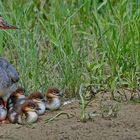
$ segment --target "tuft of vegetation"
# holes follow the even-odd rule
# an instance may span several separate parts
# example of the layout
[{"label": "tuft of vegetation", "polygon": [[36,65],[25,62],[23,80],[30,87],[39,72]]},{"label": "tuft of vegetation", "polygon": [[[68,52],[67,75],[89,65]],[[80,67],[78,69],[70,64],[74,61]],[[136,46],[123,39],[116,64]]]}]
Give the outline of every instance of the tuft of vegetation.
[{"label": "tuft of vegetation", "polygon": [[55,86],[65,89],[71,97],[76,95],[80,87],[81,83],[101,85],[105,90],[110,92],[113,99],[115,93],[121,88],[127,88],[132,90],[139,89],[140,73],[140,27],[139,23],[140,19],[140,0],[72,0],[66,1],[68,0],[36,0],[32,1],[26,0],[18,1],[20,0],[8,0],[6,1],[0,1],[0,15],[10,23],[18,26],[20,28],[16,31],[0,31],[0,55],[8,59],[18,70],[21,84],[26,88],[28,95],[30,90],[40,90],[43,92],[50,86],[56,85]]},{"label": "tuft of vegetation", "polygon": [[79,101],[80,107],[80,120],[81,122],[85,122],[89,120],[95,121],[94,120],[95,116],[97,116],[96,111],[92,112],[87,112],[87,110],[86,110],[88,106],[93,99],[95,97],[93,93],[88,91],[88,87],[87,87],[82,84],[81,83],[79,91],[80,103]]},{"label": "tuft of vegetation", "polygon": [[101,99],[100,108],[100,109],[102,117],[108,119],[112,118],[116,118],[118,115],[118,113],[120,109],[120,105],[118,104],[119,103],[112,100],[111,102],[111,100],[103,101]]},{"label": "tuft of vegetation", "polygon": [[63,115],[67,116],[68,120],[70,117],[71,116],[67,113],[65,112],[61,112],[57,114],[56,115],[45,120],[45,123],[49,123],[53,121],[60,116]]}]

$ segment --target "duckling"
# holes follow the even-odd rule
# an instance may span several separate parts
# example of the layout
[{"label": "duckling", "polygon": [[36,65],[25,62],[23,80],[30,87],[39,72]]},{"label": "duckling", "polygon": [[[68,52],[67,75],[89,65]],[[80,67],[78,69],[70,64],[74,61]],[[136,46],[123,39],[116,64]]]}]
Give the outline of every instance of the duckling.
[{"label": "duckling", "polygon": [[3,106],[2,101],[3,100],[0,100],[1,104],[0,102],[0,122],[6,121],[5,120],[7,116],[7,109]]},{"label": "duckling", "polygon": [[58,110],[60,108],[61,104],[60,96],[61,96],[64,94],[58,90],[60,89],[54,88],[49,88],[45,96],[46,96],[46,101],[47,99],[46,104],[46,109],[53,110],[51,111],[56,110]]},{"label": "duckling", "polygon": [[38,111],[38,115],[43,115],[45,113],[46,109],[46,102],[43,95],[39,92],[33,92],[35,93],[31,93],[29,97],[28,98],[28,99],[33,101],[38,104],[39,110]]},{"label": "duckling", "polygon": [[16,91],[11,94],[8,100],[8,108],[7,106],[8,110],[13,108],[13,106],[17,103],[21,105],[22,104],[26,101],[27,98],[26,98],[24,94],[25,90],[21,87],[18,87]]},{"label": "duckling", "polygon": [[30,100],[26,100],[23,104],[19,105],[21,104],[15,104],[15,105],[8,113],[8,117],[10,122],[13,123],[26,124],[30,124],[36,122],[38,119],[38,113],[35,111],[38,110],[38,107],[36,103]]}]

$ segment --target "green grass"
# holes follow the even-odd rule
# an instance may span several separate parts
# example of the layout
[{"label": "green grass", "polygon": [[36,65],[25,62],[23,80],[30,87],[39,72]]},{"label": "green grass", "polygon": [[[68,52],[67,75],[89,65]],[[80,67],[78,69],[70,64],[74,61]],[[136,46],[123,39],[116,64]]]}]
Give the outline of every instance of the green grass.
[{"label": "green grass", "polygon": [[0,31],[0,52],[1,56],[6,58],[17,67],[20,77],[20,82],[26,89],[28,95],[29,91],[38,90],[45,92],[49,86],[55,86],[65,90],[71,96],[75,96],[78,92],[81,83],[88,84],[99,84],[112,93],[112,95],[124,84],[130,88],[135,89],[139,87],[140,65],[140,4],[139,0],[105,0],[101,2],[98,0],[58,0],[60,1],[52,0],[37,0],[31,1],[25,0],[21,1],[15,0],[9,0],[0,2],[0,15],[10,23],[17,25],[20,29],[16,31]]}]

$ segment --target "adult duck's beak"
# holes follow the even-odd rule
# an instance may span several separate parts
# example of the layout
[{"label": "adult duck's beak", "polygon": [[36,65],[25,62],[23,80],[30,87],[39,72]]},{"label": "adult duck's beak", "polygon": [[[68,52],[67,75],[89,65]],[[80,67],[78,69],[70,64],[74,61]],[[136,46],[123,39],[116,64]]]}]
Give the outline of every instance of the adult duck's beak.
[{"label": "adult duck's beak", "polygon": [[9,24],[0,17],[0,29],[5,29],[3,30],[10,29],[19,29],[17,27]]}]

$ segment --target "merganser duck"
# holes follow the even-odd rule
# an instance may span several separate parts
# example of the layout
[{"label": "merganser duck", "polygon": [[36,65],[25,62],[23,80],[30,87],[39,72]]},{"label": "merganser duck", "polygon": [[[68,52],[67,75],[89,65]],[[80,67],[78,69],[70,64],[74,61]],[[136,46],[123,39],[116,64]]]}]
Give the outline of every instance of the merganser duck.
[{"label": "merganser duck", "polygon": [[16,82],[18,82],[19,78],[17,73],[13,66],[9,63],[8,62],[8,61],[2,58],[0,58],[0,96],[3,100],[3,102],[5,109],[7,106],[7,101],[9,97],[17,88]]},{"label": "merganser duck", "polygon": [[10,122],[13,123],[26,124],[30,124],[36,122],[38,119],[38,113],[35,111],[38,110],[38,107],[36,103],[30,100],[26,100],[22,105],[16,104],[8,113],[8,117]]},{"label": "merganser duck", "polygon": [[[11,93],[16,90],[16,87],[15,82],[16,84],[19,80],[19,78],[17,72],[13,66],[6,60],[2,58],[0,58],[0,96],[3,100],[3,102],[5,109],[7,106],[7,101]],[[18,28],[12,25],[10,25],[1,18],[3,17],[0,17],[0,29],[6,30],[7,29],[16,29]]]},{"label": "merganser duck", "polygon": [[33,92],[35,93],[31,93],[28,97],[28,99],[33,101],[37,103],[39,108],[38,113],[39,115],[43,115],[45,113],[46,109],[46,102],[43,95],[41,94],[43,93],[37,92]]},{"label": "merganser duck", "polygon": [[20,105],[24,103],[27,99],[25,95],[24,96],[25,91],[24,88],[20,87],[18,87],[16,91],[13,92],[10,96],[8,100],[8,108],[7,106],[8,110],[9,110],[13,108],[16,103],[20,104]]},{"label": "merganser duck", "polygon": [[45,96],[46,96],[46,101],[47,99],[46,104],[46,109],[53,110],[51,111],[55,110],[58,110],[60,108],[61,104],[60,96],[63,96],[63,93],[61,92],[56,88],[49,88]]}]

